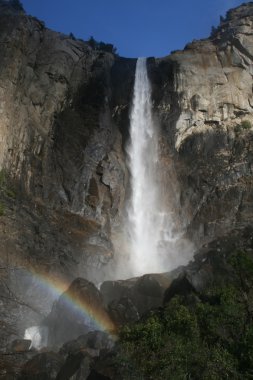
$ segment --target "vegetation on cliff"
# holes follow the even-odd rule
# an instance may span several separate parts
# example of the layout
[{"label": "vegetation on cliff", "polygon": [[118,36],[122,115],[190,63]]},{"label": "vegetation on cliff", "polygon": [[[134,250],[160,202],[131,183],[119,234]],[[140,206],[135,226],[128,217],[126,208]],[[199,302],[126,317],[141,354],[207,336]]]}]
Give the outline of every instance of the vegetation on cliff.
[{"label": "vegetation on cliff", "polygon": [[253,281],[253,260],[242,250],[232,255],[230,260],[231,270],[231,277],[226,286],[219,288],[212,287],[203,294],[193,294],[186,296],[175,296],[162,310],[152,313],[140,322],[123,328],[121,335],[120,349],[116,359],[123,379],[208,379],[250,379],[253,375],[253,332],[252,317],[253,295],[252,289]]},{"label": "vegetation on cliff", "polygon": [[10,1],[4,0],[0,0],[0,5],[3,5],[7,7],[12,7],[13,10],[20,12],[25,12],[24,8],[20,0],[8,0]]},{"label": "vegetation on cliff", "polygon": [[116,54],[117,50],[117,49],[113,44],[107,43],[100,41],[100,42],[95,40],[93,36],[91,36],[88,41],[89,46],[93,48],[95,50],[99,50],[107,52],[114,54]]}]

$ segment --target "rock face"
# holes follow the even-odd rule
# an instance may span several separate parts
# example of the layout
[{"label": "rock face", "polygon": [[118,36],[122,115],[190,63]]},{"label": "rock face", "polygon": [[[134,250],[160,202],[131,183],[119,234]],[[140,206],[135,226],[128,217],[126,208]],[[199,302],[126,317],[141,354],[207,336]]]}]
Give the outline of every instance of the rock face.
[{"label": "rock face", "polygon": [[[116,61],[112,54],[94,51],[86,44],[48,30],[37,20],[24,15],[8,14],[0,8],[1,14],[1,47],[0,99],[1,105],[0,166],[16,185],[16,191],[22,198],[27,197],[30,217],[23,215],[22,219],[29,219],[29,228],[38,228],[39,242],[35,242],[33,236],[29,236],[31,250],[57,251],[56,256],[69,256],[80,244],[78,260],[82,260],[81,250],[86,250],[86,259],[90,261],[90,265],[98,266],[110,259],[113,253],[113,248],[110,238],[110,231],[113,223],[121,210],[124,197],[125,167],[121,145],[121,138],[113,123],[109,103],[111,99],[111,68]],[[67,240],[65,249],[53,248],[55,241],[50,245],[48,236],[53,224],[56,225],[56,239]],[[22,221],[16,220],[14,225],[7,228],[17,229],[18,223],[22,229]],[[38,207],[46,211],[42,219],[38,214]],[[58,221],[50,219],[61,209]],[[45,225],[36,223],[36,218],[45,221]],[[18,213],[26,212],[24,205]]]},{"label": "rock face", "polygon": [[187,45],[183,51],[177,51],[165,58],[150,61],[150,73],[153,83],[155,107],[162,126],[163,138],[162,152],[164,159],[164,171],[175,177],[173,199],[176,214],[181,222],[188,230],[190,235],[200,244],[224,233],[234,227],[243,226],[252,220],[252,161],[253,115],[252,93],[253,9],[252,3],[247,3],[236,9],[229,11],[226,18],[209,39],[193,42]]},{"label": "rock face", "polygon": [[[109,53],[94,50],[84,42],[47,29],[42,22],[17,11],[1,0],[0,5],[0,41],[1,49],[0,72],[0,221],[1,293],[3,297],[1,316],[9,309],[2,323],[19,326],[15,333],[20,338],[27,327],[38,324],[51,306],[50,291],[42,292],[41,282],[35,273],[55,279],[62,275],[68,283],[80,275],[94,279],[94,272],[98,272],[115,254],[111,236],[118,226],[122,214],[127,176],[121,135],[115,121],[122,114],[126,122],[134,74],[134,60],[120,59]],[[32,311],[24,300],[28,300],[39,313]],[[28,313],[26,317],[22,322],[22,316]],[[123,73],[124,80],[119,80]]]}]

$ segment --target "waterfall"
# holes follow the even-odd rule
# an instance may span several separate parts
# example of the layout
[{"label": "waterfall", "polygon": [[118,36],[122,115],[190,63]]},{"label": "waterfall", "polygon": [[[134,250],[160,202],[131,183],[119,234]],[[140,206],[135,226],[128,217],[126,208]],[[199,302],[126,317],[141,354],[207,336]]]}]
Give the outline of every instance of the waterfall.
[{"label": "waterfall", "polygon": [[170,239],[170,224],[168,216],[163,210],[162,203],[162,196],[159,182],[159,165],[158,142],[158,135],[157,126],[153,119],[152,113],[151,90],[147,72],[146,58],[139,58],[136,66],[134,90],[133,102],[130,120],[130,143],[128,148],[129,162],[129,167],[131,178],[131,195],[128,207],[128,234],[130,241],[130,262],[134,275],[138,275],[153,272],[161,272],[166,270],[161,250],[162,242],[166,239]]},{"label": "waterfall", "polygon": [[30,327],[25,330],[24,339],[32,340],[31,341],[30,349],[31,348],[40,349],[47,346],[48,338],[48,328],[45,326],[33,326],[31,327]]}]

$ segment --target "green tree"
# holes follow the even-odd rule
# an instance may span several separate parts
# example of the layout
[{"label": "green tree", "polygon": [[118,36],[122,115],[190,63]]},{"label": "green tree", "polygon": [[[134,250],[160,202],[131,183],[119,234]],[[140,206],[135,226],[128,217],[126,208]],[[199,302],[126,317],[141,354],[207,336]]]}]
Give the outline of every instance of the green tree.
[{"label": "green tree", "polygon": [[117,48],[112,44],[106,43],[101,41],[99,42],[95,40],[93,36],[91,36],[88,41],[89,46],[93,48],[91,49],[98,50],[99,50],[107,52],[114,54],[116,54],[117,50]]},{"label": "green tree", "polygon": [[11,6],[17,10],[24,12],[24,8],[20,0],[10,0],[9,2]]},{"label": "green tree", "polygon": [[97,45],[97,41],[95,40],[93,36],[90,36],[89,40],[88,41],[89,46],[94,49],[96,49]]},{"label": "green tree", "polygon": [[253,325],[252,321],[253,299],[253,258],[243,251],[238,251],[231,255],[228,261],[231,271],[226,286],[209,288],[204,294],[173,297],[167,306],[160,311],[154,312],[141,321],[123,328],[120,335],[119,348],[115,358],[115,362],[119,369],[121,378],[125,380],[132,379],[144,380],[185,379],[209,380],[222,379],[248,379],[253,378]]}]

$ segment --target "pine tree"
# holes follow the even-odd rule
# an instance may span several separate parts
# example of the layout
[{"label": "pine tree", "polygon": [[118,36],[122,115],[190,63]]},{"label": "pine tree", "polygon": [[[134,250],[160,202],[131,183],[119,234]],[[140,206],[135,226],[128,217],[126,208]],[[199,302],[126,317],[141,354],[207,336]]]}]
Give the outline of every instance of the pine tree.
[{"label": "pine tree", "polygon": [[11,6],[17,10],[24,12],[24,9],[22,4],[20,0],[10,0],[9,2]]}]

